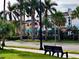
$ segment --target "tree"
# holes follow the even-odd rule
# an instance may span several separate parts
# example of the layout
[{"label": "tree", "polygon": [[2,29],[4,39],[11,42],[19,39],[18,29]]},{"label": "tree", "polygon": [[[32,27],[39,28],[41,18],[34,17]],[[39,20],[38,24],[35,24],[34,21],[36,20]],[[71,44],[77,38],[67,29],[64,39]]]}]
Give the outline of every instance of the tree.
[{"label": "tree", "polygon": [[[19,4],[18,5],[17,9],[20,10],[20,27],[21,31],[20,31],[22,35],[22,26],[21,28],[23,20],[23,16],[25,16],[25,12],[26,13],[30,16],[31,16],[32,20],[32,28],[34,28],[34,24],[35,18],[34,19],[35,15],[35,5],[36,7],[35,3],[36,5],[36,0],[27,0],[29,1],[23,0],[17,0]],[[35,30],[31,31],[34,32],[34,31]],[[26,17],[24,17],[24,18],[25,18]]]},{"label": "tree", "polygon": [[79,18],[79,5],[73,12],[72,10],[72,15],[71,13],[72,18]]},{"label": "tree", "polygon": [[47,38],[48,28],[50,24],[48,17],[49,16],[48,13],[49,11],[52,15],[53,14],[57,11],[56,10],[53,6],[57,6],[57,4],[55,3],[51,3],[51,0],[43,0],[45,1],[44,8],[45,6],[45,11],[43,23],[44,23],[46,31],[46,33],[45,37]]},{"label": "tree", "polygon": [[[60,35],[59,29],[60,31],[60,26],[65,26],[66,19],[65,18],[63,13],[58,11],[59,12],[57,12],[54,14],[52,14],[52,19],[51,20],[55,27],[55,35],[56,33],[56,27],[58,27],[58,32]],[[60,36],[58,34],[59,38],[60,40]],[[55,37],[55,42],[56,40],[56,35]]]},{"label": "tree", "polygon": [[48,28],[52,28],[52,24],[49,20],[49,18],[43,20],[43,24],[45,27],[45,39],[47,39],[48,33]]},{"label": "tree", "polygon": [[[20,26],[21,32],[20,30],[21,34],[22,34],[22,26],[21,28],[22,24],[22,21],[26,20],[25,19],[25,15],[31,16],[32,20],[32,29],[33,29],[32,33],[33,31],[32,35],[34,35],[34,31],[35,19],[36,21],[35,16],[36,12],[37,12],[39,16],[40,12],[40,5],[39,1],[35,0],[26,0],[28,1],[24,0],[16,0],[19,2],[17,3],[13,6],[17,6],[15,7],[16,13],[19,13],[20,17]],[[44,10],[42,6],[43,4],[42,2],[41,9],[42,7],[41,11],[45,11]],[[19,17],[19,16],[18,15],[18,17]],[[23,18],[23,16],[24,16],[24,17]],[[33,37],[32,38],[33,40]],[[22,35],[21,35],[21,36],[22,36]]]},{"label": "tree", "polygon": [[34,28],[35,24],[35,20],[36,22],[35,15],[37,11],[38,15],[40,15],[40,11],[41,12],[44,12],[43,3],[41,1],[41,11],[40,10],[40,2],[37,0],[27,0],[29,1],[25,2],[25,6],[26,14],[27,12],[28,16],[31,16],[32,22],[32,39],[34,39],[35,33],[35,26]]},{"label": "tree", "polygon": [[[26,1],[22,5],[25,5],[23,6],[26,13],[27,13],[28,16],[31,16],[32,19],[32,39],[34,39],[34,37],[33,36],[36,34],[34,33],[34,25],[35,25],[35,12],[37,12],[40,18],[41,12],[44,12],[43,3],[41,1],[37,1],[37,0],[28,0],[28,1]],[[41,21],[40,21],[40,25],[41,25]],[[20,0],[18,0],[20,2]],[[40,7],[42,8],[40,9]],[[40,20],[42,20],[40,19]],[[21,7],[21,6],[20,6]],[[41,27],[41,26],[40,27]]]},{"label": "tree", "polygon": [[[8,4],[7,9],[8,7],[8,10],[2,11],[0,12],[0,16],[1,20],[4,19],[2,20],[6,20],[5,21],[9,19],[11,22],[12,23],[13,22],[16,27],[15,30],[20,27],[19,26],[18,24],[21,22],[19,22],[20,16],[20,14],[18,10],[17,11],[18,4],[13,4],[12,6],[9,0]],[[5,16],[4,14],[5,12]],[[4,15],[4,16],[3,17],[3,15]],[[18,26],[17,27],[17,25],[18,25]]]},{"label": "tree", "polygon": [[[18,14],[19,12],[19,17],[20,29],[20,38],[21,40],[23,35],[23,31],[22,24],[24,20],[25,22],[25,8],[28,8],[24,6],[26,5],[25,4],[26,0],[16,0],[19,2],[15,4],[17,6],[15,8],[17,9],[15,9]],[[26,2],[26,4],[27,4],[27,3]],[[25,32],[24,31],[24,33],[25,33]]]},{"label": "tree", "polygon": [[2,14],[3,15],[5,12],[5,18],[7,21],[8,17],[10,21],[15,20],[17,20],[18,19],[19,21],[19,15],[20,17],[19,13],[17,13],[16,9],[15,11],[16,5],[15,4],[11,6],[10,0],[8,3],[8,7],[7,8],[9,9],[4,11],[6,12],[2,11],[0,12],[0,16],[2,20],[3,18]]},{"label": "tree", "polygon": [[55,25],[60,26],[65,26],[66,19],[65,18],[62,12],[57,12],[54,14],[52,14],[52,20],[51,20]]},{"label": "tree", "polygon": [[15,31],[14,26],[15,25],[13,25],[9,22],[1,21],[0,19],[0,36],[2,40],[2,49],[3,49],[5,45],[5,41],[6,37],[8,37],[12,34],[10,33]]}]

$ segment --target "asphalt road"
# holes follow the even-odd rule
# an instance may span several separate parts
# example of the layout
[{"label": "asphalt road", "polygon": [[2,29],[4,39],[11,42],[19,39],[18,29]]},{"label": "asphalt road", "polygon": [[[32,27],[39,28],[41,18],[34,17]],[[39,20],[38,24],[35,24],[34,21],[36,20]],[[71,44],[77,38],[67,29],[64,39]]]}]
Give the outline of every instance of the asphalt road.
[{"label": "asphalt road", "polygon": [[[6,41],[6,45],[9,46],[21,46],[34,48],[39,48],[40,47],[40,43],[38,42],[27,42],[19,41],[21,42],[13,41]],[[62,46],[64,50],[79,51],[79,44],[77,43],[58,43],[54,44],[56,43],[51,43],[43,42],[43,46],[46,45],[53,45]]]}]

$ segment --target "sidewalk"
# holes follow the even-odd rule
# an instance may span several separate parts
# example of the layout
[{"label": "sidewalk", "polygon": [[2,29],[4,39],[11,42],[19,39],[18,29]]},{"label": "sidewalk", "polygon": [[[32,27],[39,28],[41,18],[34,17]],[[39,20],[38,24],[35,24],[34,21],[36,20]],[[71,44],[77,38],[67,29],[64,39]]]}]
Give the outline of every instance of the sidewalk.
[{"label": "sidewalk", "polygon": [[[42,50],[36,50],[30,49],[18,48],[6,47],[4,48],[7,49],[13,49],[21,51],[31,52],[36,53],[44,54],[44,51]],[[79,58],[79,54],[68,54],[68,58]],[[65,54],[63,57],[65,58]],[[47,54],[48,54],[48,53],[47,52]],[[56,57],[56,54],[55,55]]]}]

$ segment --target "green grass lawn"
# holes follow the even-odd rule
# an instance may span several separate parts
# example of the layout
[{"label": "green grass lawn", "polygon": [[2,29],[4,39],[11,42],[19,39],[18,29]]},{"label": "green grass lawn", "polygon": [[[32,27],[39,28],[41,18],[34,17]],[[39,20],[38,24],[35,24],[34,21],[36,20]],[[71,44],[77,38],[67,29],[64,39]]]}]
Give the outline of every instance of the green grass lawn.
[{"label": "green grass lawn", "polygon": [[[39,54],[27,52],[18,51],[14,50],[0,50],[0,59],[66,59],[64,58],[59,58],[47,55]],[[73,59],[77,59],[75,58],[70,58]]]},{"label": "green grass lawn", "polygon": [[[78,43],[79,45],[79,40],[70,40],[66,39],[68,40],[56,40],[57,43],[67,43],[71,44],[76,43],[77,44]],[[36,39],[34,40],[30,39],[26,39],[24,40],[15,40],[18,42],[23,42],[21,41],[28,42],[40,42],[40,40]],[[43,42],[48,42],[52,43],[55,42],[55,39],[49,39],[47,40],[43,40]]]}]

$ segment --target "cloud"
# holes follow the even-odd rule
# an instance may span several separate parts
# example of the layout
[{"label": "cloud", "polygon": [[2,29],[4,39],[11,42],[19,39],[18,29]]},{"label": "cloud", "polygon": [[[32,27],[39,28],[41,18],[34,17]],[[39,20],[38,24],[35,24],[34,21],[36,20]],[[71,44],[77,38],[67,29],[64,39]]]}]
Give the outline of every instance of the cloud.
[{"label": "cloud", "polygon": [[55,8],[58,10],[63,12],[68,11],[68,8],[71,8],[73,11],[78,5],[79,7],[79,1],[78,3],[79,0],[55,0],[55,2],[59,5]]}]

